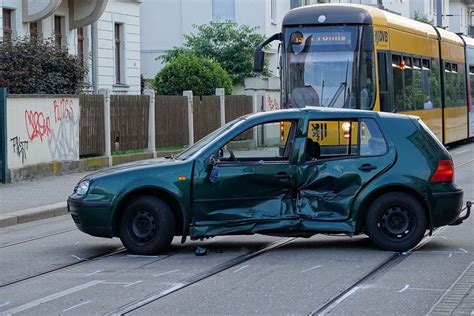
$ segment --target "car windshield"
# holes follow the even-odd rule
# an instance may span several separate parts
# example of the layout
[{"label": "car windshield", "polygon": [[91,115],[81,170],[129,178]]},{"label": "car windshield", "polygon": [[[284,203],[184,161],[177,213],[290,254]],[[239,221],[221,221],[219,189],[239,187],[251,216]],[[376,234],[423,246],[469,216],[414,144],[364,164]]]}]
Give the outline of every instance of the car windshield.
[{"label": "car windshield", "polygon": [[213,140],[219,135],[225,132],[231,128],[237,123],[242,120],[242,118],[238,118],[226,124],[207,135],[185,150],[176,156],[177,159],[185,160],[206,146],[209,142]]},{"label": "car windshield", "polygon": [[[284,52],[285,58],[284,76],[286,92],[284,96],[286,104],[290,107],[321,106],[328,107],[370,109],[372,105],[374,86],[373,54],[371,33],[358,26],[321,26],[317,27],[309,27],[287,28],[285,35],[285,48]],[[361,45],[361,42],[367,42],[368,45]]]}]

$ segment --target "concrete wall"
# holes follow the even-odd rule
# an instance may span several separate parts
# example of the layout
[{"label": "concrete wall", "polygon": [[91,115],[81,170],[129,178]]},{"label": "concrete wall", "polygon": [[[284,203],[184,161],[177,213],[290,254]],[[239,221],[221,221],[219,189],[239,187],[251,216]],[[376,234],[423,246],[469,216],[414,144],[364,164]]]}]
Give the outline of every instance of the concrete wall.
[{"label": "concrete wall", "polygon": [[[140,26],[141,42],[141,70],[146,78],[154,77],[163,66],[156,58],[175,46],[181,46],[183,42],[183,35],[195,32],[193,25],[209,24],[213,19],[212,0],[154,0],[143,2],[140,7],[141,22]],[[281,30],[281,22],[284,15],[290,8],[290,0],[276,0],[276,19],[271,21],[271,0],[235,0],[235,21],[240,25],[247,25],[258,27],[258,32],[264,35],[269,36]],[[279,74],[276,68],[276,45],[269,53],[270,67],[275,75]]]},{"label": "concrete wall", "polygon": [[7,113],[8,169],[14,169],[30,165],[55,161],[79,160],[79,121],[80,117],[79,98],[75,96],[7,96]]}]

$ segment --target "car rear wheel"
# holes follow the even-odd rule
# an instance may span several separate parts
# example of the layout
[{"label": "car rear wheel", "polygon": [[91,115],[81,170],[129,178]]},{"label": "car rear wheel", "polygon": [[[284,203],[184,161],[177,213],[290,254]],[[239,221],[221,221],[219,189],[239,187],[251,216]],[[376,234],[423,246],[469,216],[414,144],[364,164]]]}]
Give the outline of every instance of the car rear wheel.
[{"label": "car rear wheel", "polygon": [[408,194],[400,192],[395,192],[381,195],[371,204],[366,217],[366,229],[369,236],[373,243],[380,248],[385,250],[401,252],[409,250],[418,244],[424,236],[427,226],[427,220],[425,210],[418,200]]},{"label": "car rear wheel", "polygon": [[143,196],[133,200],[124,208],[120,223],[120,238],[122,242],[128,250],[135,254],[148,255],[156,254],[168,248],[173,238],[175,223],[171,209],[167,203],[157,197],[149,196]]}]

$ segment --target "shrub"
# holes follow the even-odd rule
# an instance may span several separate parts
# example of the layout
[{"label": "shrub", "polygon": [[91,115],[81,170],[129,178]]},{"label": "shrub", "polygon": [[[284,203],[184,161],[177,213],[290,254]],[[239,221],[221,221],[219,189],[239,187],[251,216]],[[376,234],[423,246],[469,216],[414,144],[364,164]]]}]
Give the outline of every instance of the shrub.
[{"label": "shrub", "polygon": [[10,94],[74,94],[80,92],[84,85],[83,79],[86,74],[86,70],[81,64],[79,58],[68,53],[67,49],[60,49],[55,47],[55,43],[52,39],[20,38],[14,41],[6,41],[0,44],[0,86],[6,86]]},{"label": "shrub", "polygon": [[200,57],[188,52],[181,53],[168,63],[156,76],[154,82],[154,87],[158,94],[167,95],[181,95],[184,90],[192,90],[194,95],[210,95],[214,94],[216,88],[224,88],[227,95],[232,93],[232,81],[226,71],[215,61],[207,57]]}]

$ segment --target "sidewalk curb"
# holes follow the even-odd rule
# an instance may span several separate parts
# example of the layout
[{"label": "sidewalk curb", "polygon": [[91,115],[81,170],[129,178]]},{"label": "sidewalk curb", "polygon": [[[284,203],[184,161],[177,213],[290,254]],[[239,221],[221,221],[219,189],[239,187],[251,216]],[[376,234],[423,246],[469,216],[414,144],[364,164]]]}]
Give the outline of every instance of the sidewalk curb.
[{"label": "sidewalk curb", "polygon": [[61,202],[55,204],[40,206],[41,207],[32,208],[14,212],[6,213],[0,215],[0,228],[3,228],[39,220],[59,216],[68,214],[67,207],[67,202]]}]

